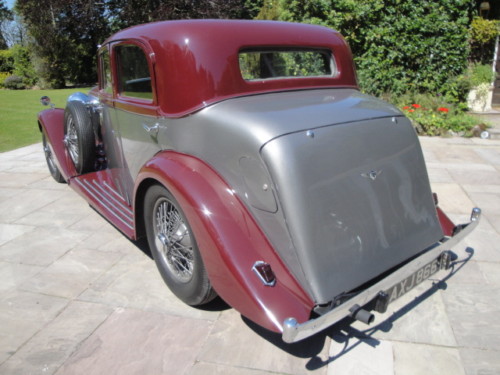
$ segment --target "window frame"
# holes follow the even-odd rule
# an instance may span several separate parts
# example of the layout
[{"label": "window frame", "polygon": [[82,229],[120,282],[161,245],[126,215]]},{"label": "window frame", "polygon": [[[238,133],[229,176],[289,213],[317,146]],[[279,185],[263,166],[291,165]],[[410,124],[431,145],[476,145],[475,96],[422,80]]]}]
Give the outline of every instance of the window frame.
[{"label": "window frame", "polygon": [[[255,46],[248,48],[243,48],[238,51],[238,66],[241,77],[244,81],[249,83],[256,82],[273,80],[319,79],[338,77],[339,73],[338,65],[334,54],[331,49],[322,47],[311,47],[289,46]],[[244,54],[289,53],[293,53],[295,52],[313,52],[321,54],[326,54],[329,59],[329,68],[331,72],[330,74],[315,75],[299,75],[295,76],[291,75],[281,75],[268,77],[246,78],[245,77],[240,58]]]},{"label": "window frame", "polygon": [[[123,40],[112,43],[112,60],[114,68],[114,76],[115,82],[116,98],[129,103],[135,103],[139,105],[150,106],[157,106],[157,94],[155,81],[154,58],[154,53],[141,43],[135,40]],[[135,96],[126,95],[120,91],[120,66],[118,47],[129,46],[137,47],[143,54],[148,65],[148,69],[151,87],[152,98],[143,98]]]},{"label": "window frame", "polygon": [[[100,47],[98,54],[98,88],[100,92],[109,96],[114,96],[114,81],[112,65],[112,59],[110,49],[108,44],[104,46]],[[106,69],[105,62],[107,59],[107,68],[109,72],[109,75],[106,74]],[[107,79],[109,76],[109,80]]]}]

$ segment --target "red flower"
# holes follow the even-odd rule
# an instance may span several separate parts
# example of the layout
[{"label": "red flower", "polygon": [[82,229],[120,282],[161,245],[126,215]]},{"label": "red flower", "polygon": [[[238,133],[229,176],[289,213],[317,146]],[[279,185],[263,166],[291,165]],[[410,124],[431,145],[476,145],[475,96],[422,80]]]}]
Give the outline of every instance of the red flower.
[{"label": "red flower", "polygon": [[410,109],[410,106],[405,106],[401,109],[406,110]]},{"label": "red flower", "polygon": [[414,109],[410,109],[409,112],[414,112],[415,110]]},{"label": "red flower", "polygon": [[421,108],[421,105],[417,104],[412,104],[412,107],[415,108]]},{"label": "red flower", "polygon": [[449,111],[449,109],[444,107],[439,107],[437,110],[444,113],[448,113]]}]

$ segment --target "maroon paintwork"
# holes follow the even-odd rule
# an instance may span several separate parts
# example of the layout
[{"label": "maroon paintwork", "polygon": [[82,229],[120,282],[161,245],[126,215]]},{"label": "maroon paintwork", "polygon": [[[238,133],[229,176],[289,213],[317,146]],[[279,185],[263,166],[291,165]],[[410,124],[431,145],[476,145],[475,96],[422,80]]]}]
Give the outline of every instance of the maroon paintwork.
[{"label": "maroon paintwork", "polygon": [[[334,87],[356,88],[357,84],[349,47],[337,32],[308,25],[273,22],[259,22],[261,27],[255,28],[255,21],[230,21],[198,20],[153,23],[123,30],[105,42],[118,43],[123,41],[140,44],[149,55],[154,99],[150,102],[138,99],[115,97],[96,88],[90,92],[101,100],[121,109],[153,116],[182,117],[212,103],[232,97],[274,91]],[[46,135],[56,157],[59,169],[66,181],[98,211],[131,239],[136,239],[143,235],[142,203],[145,192],[152,183],[160,182],[170,190],[182,207],[195,235],[211,282],[219,295],[228,303],[254,322],[273,331],[281,332],[284,320],[292,315],[299,323],[307,321],[314,306],[313,301],[289,272],[248,210],[224,180],[209,166],[197,158],[171,151],[160,152],[142,168],[136,181],[133,204],[116,198],[113,202],[117,209],[111,210],[91,190],[94,185],[105,184],[114,189],[113,171],[108,169],[78,176],[63,143],[64,111],[60,109],[50,109],[39,113],[40,130]],[[299,45],[304,47],[325,48],[333,51],[338,73],[333,77],[248,81],[243,79],[238,68],[238,51],[250,45],[283,47]],[[257,258],[269,263],[279,282],[272,288],[263,285],[251,270]],[[444,231],[449,236],[454,225],[438,208],[439,218]],[[210,25],[210,34],[203,31]]]},{"label": "maroon paintwork", "polygon": [[58,165],[59,170],[66,181],[71,177],[76,175],[76,170],[67,152],[63,142],[64,136],[64,109],[53,109],[44,111],[39,114],[39,128],[46,136],[56,156],[55,161]]},{"label": "maroon paintwork", "polygon": [[114,180],[111,175],[113,171],[107,170],[90,173],[84,175],[78,176],[63,141],[64,135],[64,110],[60,109],[52,109],[41,112],[38,117],[40,130],[44,132],[50,144],[55,155],[55,160],[62,175],[69,185],[82,196],[99,212],[108,219],[121,231],[131,239],[136,239],[135,224],[133,219],[132,208],[121,198],[117,196],[113,198],[115,205],[119,205],[123,208],[120,210],[112,211],[86,189],[84,188],[86,184],[91,184],[95,181],[105,183],[114,188]]},{"label": "maroon paintwork", "polygon": [[[307,321],[314,303],[291,275],[269,242],[244,205],[220,176],[202,161],[194,157],[167,151],[159,154],[146,165],[139,175],[135,196],[140,200],[148,179],[158,180],[176,196],[185,213],[200,246],[201,254],[211,282],[219,295],[227,302],[251,320],[271,330],[281,332],[282,322],[293,312],[299,321]],[[271,266],[279,282],[272,288],[267,287],[250,271],[256,259],[265,259]],[[245,249],[235,254],[234,249]],[[168,176],[162,171],[169,171]]]},{"label": "maroon paintwork", "polygon": [[452,236],[456,227],[456,226],[441,209],[440,207],[436,207],[437,212],[439,221],[443,231],[444,236]]},{"label": "maroon paintwork", "polygon": [[[232,97],[281,90],[293,90],[303,88],[346,87],[357,88],[357,84],[350,49],[342,37],[338,32],[310,25],[263,21],[209,20],[197,20],[195,21],[174,21],[153,23],[130,28],[119,32],[105,42],[134,41],[140,44],[150,56],[155,66],[152,86],[156,88],[154,103],[149,106],[137,101],[145,110],[154,108],[157,102],[161,116],[179,117],[204,107],[212,103]],[[256,45],[263,47],[277,47],[296,46],[328,49],[333,51],[338,73],[333,77],[323,77],[253,81],[244,80],[239,69],[238,52],[248,46]]]},{"label": "maroon paintwork", "polygon": [[[136,182],[134,207],[129,207],[130,212],[137,212],[140,216],[142,200],[145,192],[152,182],[159,182],[168,187],[180,203],[199,243],[204,245],[199,247],[212,284],[222,298],[248,318],[266,328],[278,332],[282,331],[282,322],[292,314],[301,323],[308,320],[314,303],[289,272],[245,206],[221,177],[211,168],[197,158],[170,151],[164,151],[157,155],[143,167]],[[138,232],[137,222],[142,217],[128,218],[126,214],[120,219],[97,199],[82,188],[84,183],[95,180],[106,181],[109,185],[115,186],[108,170],[77,176],[72,163],[63,144],[63,111],[58,109],[40,112],[39,119],[50,142],[54,145],[53,149],[57,160],[65,160],[66,164],[60,165],[60,170],[67,182],[95,208],[131,239],[136,239],[142,234]],[[256,259],[265,259],[271,266],[279,282],[272,288],[265,287],[250,271]],[[455,226],[447,216],[437,207],[438,216],[445,235],[451,236]],[[245,249],[236,256],[230,249]],[[129,221],[131,225],[126,225],[123,221]]]},{"label": "maroon paintwork", "polygon": [[[301,322],[308,320],[314,303],[291,275],[278,256],[244,205],[217,173],[199,159],[170,151],[165,151],[154,157],[141,171],[136,186],[134,207],[141,206],[144,193],[151,182],[159,182],[168,187],[180,203],[199,243],[203,259],[212,284],[222,298],[248,318],[264,327],[277,332],[282,330],[281,323],[293,313],[297,320]],[[76,176],[73,165],[63,144],[63,111],[56,109],[40,112],[39,119],[49,140],[53,142],[56,159],[66,161],[59,169],[70,186],[86,199],[89,203],[127,236],[134,240],[142,234],[137,232],[137,221],[142,217],[128,217],[127,213],[113,213],[85,188],[85,184],[91,184],[95,181],[105,182],[114,187],[111,173],[107,170]],[[250,271],[256,259],[264,259],[271,265],[276,277],[281,281],[272,288],[267,287]],[[230,249],[245,249],[236,256]],[[137,212],[129,207],[130,212]]]}]

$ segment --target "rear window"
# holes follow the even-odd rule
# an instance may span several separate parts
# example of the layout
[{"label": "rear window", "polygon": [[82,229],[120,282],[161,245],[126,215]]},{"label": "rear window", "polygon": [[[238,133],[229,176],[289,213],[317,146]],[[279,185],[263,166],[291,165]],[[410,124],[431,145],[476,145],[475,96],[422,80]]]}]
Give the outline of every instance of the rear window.
[{"label": "rear window", "polygon": [[330,77],[336,75],[336,67],[330,50],[316,49],[275,49],[269,50],[244,50],[239,52],[239,64],[242,77],[246,80],[276,79],[285,78],[326,77]]}]

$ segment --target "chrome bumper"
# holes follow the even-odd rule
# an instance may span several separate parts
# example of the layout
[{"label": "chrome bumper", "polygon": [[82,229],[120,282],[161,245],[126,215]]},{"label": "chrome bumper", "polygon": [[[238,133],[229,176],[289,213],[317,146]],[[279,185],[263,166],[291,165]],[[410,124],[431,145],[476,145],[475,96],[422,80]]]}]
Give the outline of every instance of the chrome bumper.
[{"label": "chrome bumper", "polygon": [[444,251],[449,250],[466,236],[476,227],[480,220],[481,212],[480,208],[473,208],[471,216],[471,221],[466,224],[456,225],[453,237],[447,237],[437,244],[424,254],[410,262],[388,276],[327,313],[315,319],[312,319],[303,323],[298,323],[296,319],[292,317],[286,319],[283,323],[283,330],[282,337],[283,341],[290,343],[297,342],[313,335],[327,328],[337,322],[350,315],[352,310],[356,305],[363,306],[375,299],[380,292],[388,289],[403,280],[409,275],[419,270],[420,268],[439,256]]}]

